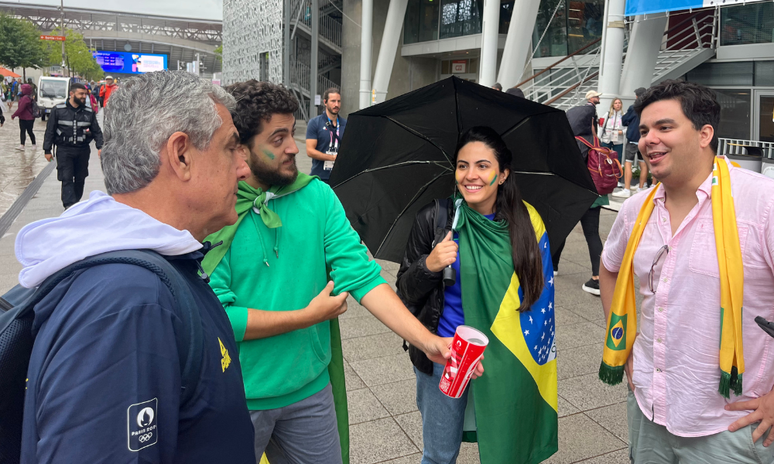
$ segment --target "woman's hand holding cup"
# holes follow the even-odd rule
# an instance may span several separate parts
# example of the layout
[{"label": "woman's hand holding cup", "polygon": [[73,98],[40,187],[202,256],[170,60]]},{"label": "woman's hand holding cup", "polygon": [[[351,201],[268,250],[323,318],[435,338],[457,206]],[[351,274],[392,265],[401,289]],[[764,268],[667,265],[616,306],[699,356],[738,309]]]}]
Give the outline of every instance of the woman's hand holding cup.
[{"label": "woman's hand holding cup", "polygon": [[436,245],[430,254],[426,257],[426,267],[432,272],[441,272],[446,267],[454,263],[457,257],[458,245],[452,240],[452,232],[450,231],[442,241]]}]

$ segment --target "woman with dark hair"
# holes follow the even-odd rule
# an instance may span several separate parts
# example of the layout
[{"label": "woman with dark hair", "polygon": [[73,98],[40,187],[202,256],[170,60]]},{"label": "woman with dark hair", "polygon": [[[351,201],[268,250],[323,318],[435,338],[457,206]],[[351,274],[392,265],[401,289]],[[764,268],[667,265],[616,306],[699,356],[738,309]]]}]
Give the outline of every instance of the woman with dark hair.
[{"label": "woman with dark hair", "polygon": [[[471,382],[459,400],[447,397],[438,389],[444,366],[432,362],[417,348],[410,346],[409,351],[417,379],[417,404],[422,415],[424,450],[422,463],[455,463],[462,441],[478,441],[481,463],[538,463],[557,451],[557,384],[554,340],[553,277],[549,243],[542,220],[534,208],[523,200],[511,168],[512,154],[496,131],[488,127],[473,127],[462,135],[456,150],[454,163],[457,188],[453,198],[432,202],[417,213],[397,280],[398,293],[419,320],[432,332],[444,337],[452,337],[459,326],[468,325],[482,332],[490,339],[485,353],[486,375]],[[455,284],[444,286],[443,270],[450,266],[456,275]]]}]

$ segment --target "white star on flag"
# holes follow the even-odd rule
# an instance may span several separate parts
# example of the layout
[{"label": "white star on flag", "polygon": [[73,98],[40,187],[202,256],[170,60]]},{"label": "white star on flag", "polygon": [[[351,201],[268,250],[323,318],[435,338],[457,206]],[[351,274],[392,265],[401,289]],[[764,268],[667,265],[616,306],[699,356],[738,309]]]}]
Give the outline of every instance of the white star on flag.
[{"label": "white star on flag", "polygon": [[545,334],[544,332],[541,336],[541,340],[543,340],[545,336]]},{"label": "white star on flag", "polygon": [[548,309],[551,310],[553,305],[551,304],[553,303],[549,302]]},{"label": "white star on flag", "polygon": [[529,330],[526,330],[524,334],[526,335],[524,336],[528,336],[529,334]]},{"label": "white star on flag", "polygon": [[541,310],[541,314],[542,312],[544,314],[546,311],[545,307],[544,309],[543,307]]},{"label": "white star on flag", "polygon": [[529,321],[531,325],[533,323],[533,319],[530,315],[529,317]]},{"label": "white star on flag", "polygon": [[549,285],[553,285],[554,280],[552,276],[551,279],[549,281]]}]

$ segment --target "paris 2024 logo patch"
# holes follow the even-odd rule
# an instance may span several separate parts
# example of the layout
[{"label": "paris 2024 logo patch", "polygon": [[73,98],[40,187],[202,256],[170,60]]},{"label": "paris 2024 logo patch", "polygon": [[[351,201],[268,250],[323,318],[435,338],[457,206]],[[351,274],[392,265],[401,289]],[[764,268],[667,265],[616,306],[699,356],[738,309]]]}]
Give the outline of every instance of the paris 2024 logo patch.
[{"label": "paris 2024 logo patch", "polygon": [[158,435],[157,422],[158,424],[157,412],[158,398],[131,405],[128,409],[127,413],[128,431],[128,447],[130,451],[137,452],[143,449],[156,444],[158,441]]}]

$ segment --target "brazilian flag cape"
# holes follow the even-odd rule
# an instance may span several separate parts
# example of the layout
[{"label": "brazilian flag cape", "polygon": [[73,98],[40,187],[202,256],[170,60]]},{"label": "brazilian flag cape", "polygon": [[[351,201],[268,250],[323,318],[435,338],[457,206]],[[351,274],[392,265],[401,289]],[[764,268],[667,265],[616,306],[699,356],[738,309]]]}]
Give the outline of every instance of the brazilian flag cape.
[{"label": "brazilian flag cape", "polygon": [[528,311],[518,312],[523,293],[513,267],[512,252],[507,224],[503,221],[492,221],[468,207],[463,200],[456,214],[460,259],[460,280],[465,323],[483,332],[489,339],[484,361],[486,374],[470,383],[476,418],[476,431],[465,431],[463,440],[479,442],[480,461],[484,464],[525,464],[538,463],[548,458],[558,450],[557,382],[553,271],[547,234],[542,220],[536,210],[525,201],[541,252],[545,286],[539,300]]},{"label": "brazilian flag cape", "polygon": [[[231,245],[241,222],[252,208],[259,209],[261,218],[266,225],[271,228],[282,227],[281,219],[273,211],[268,208],[268,201],[273,198],[291,194],[307,186],[317,176],[310,176],[299,172],[295,181],[289,185],[271,188],[267,191],[253,188],[244,181],[238,182],[238,188],[236,208],[238,219],[234,225],[228,226],[209,236],[204,240],[214,244],[219,244],[205,255],[202,265],[204,272],[211,274],[220,263]],[[331,360],[328,367],[337,418],[337,424],[342,452],[343,464],[349,463],[349,433],[348,410],[340,329],[338,318],[330,319],[331,341]],[[264,464],[268,462],[264,455],[260,463]]]}]

